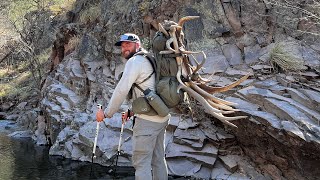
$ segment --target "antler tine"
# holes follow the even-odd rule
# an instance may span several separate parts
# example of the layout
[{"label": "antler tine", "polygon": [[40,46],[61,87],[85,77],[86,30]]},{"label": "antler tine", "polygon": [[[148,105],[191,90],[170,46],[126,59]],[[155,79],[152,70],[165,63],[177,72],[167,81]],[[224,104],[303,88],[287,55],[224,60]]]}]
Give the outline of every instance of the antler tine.
[{"label": "antler tine", "polygon": [[196,73],[192,75],[191,79],[194,81],[198,82],[200,85],[211,82],[211,80],[204,78],[203,79],[199,73]]},{"label": "antler tine", "polygon": [[[190,65],[190,61],[188,57],[189,56],[183,55],[182,56],[182,73],[183,77],[185,77],[189,79],[190,81],[191,79],[189,78],[192,73],[192,68],[188,65]],[[186,74],[183,74],[184,73]]]},{"label": "antler tine", "polygon": [[238,85],[247,79],[250,75],[251,74],[248,74],[244,76],[237,81],[229,85],[222,87],[212,87],[205,84],[200,84],[199,87],[205,91],[211,94],[215,93],[224,92],[229,90]]},{"label": "antler tine", "polygon": [[170,27],[169,34],[172,39],[173,37],[173,45],[175,50],[178,50],[179,46],[178,48],[178,43],[175,32],[176,32],[176,25],[171,25]]},{"label": "antler tine", "polygon": [[184,50],[184,47],[180,47],[179,49],[182,54],[198,54],[202,52],[200,51],[196,51],[198,52]]},{"label": "antler tine", "polygon": [[165,20],[163,26],[165,30],[170,30],[170,27],[173,25],[178,25],[176,22],[172,21]]},{"label": "antler tine", "polygon": [[160,51],[159,54],[170,54],[175,53],[175,51],[169,50],[163,50],[165,51]]},{"label": "antler tine", "polygon": [[224,123],[225,123],[232,126],[237,128],[237,126],[230,122],[229,121],[239,120],[240,119],[244,119],[248,117],[249,116],[240,116],[228,117],[224,116],[221,114],[215,113],[214,117],[215,117]]},{"label": "antler tine", "polygon": [[195,61],[197,65],[197,68],[192,72],[195,73],[200,70],[206,61],[206,55],[202,50],[201,52],[203,56],[203,60],[199,65],[199,63],[193,55],[191,55],[192,57]]},{"label": "antler tine", "polygon": [[192,58],[192,59],[198,67],[199,63],[197,59],[195,58],[193,54],[190,54]]},{"label": "antler tine", "polygon": [[182,18],[181,18],[178,23],[178,25],[182,27],[185,22],[191,20],[199,18],[201,16],[187,16]]},{"label": "antler tine", "polygon": [[179,51],[177,51],[172,48],[171,47],[171,43],[173,43],[174,39],[172,36],[171,38],[166,41],[166,48],[169,50],[173,51],[175,53],[179,53]]},{"label": "antler tine", "polygon": [[195,19],[200,17],[198,16],[188,16],[181,18],[178,23],[177,26],[178,24],[179,28],[177,28],[177,34],[179,42],[181,45],[181,46],[183,45],[184,35],[182,31],[183,24],[187,21],[190,20]]},{"label": "antler tine", "polygon": [[168,33],[164,28],[161,23],[158,24],[159,30],[159,31],[163,33],[166,37],[169,37],[169,34]]},{"label": "antler tine", "polygon": [[215,108],[218,108],[223,109],[229,111],[235,111],[233,112],[237,111],[241,111],[239,109],[235,109],[232,107],[227,105],[216,103],[212,102],[214,101],[208,100],[207,100],[210,105]]}]

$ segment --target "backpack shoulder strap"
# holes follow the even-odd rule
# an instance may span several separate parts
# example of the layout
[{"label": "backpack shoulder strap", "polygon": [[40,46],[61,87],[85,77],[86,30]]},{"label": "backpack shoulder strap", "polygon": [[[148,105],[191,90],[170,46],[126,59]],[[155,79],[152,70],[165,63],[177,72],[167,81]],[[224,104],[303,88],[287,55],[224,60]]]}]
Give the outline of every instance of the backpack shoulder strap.
[{"label": "backpack shoulder strap", "polygon": [[158,83],[160,76],[160,68],[157,63],[156,61],[158,60],[154,57],[154,56],[149,53],[144,51],[141,51],[135,54],[136,55],[141,55],[145,57],[147,60],[148,58],[148,60],[152,66],[154,71],[153,73],[155,73],[156,84]]},{"label": "backpack shoulder strap", "polygon": [[144,92],[144,91],[138,84],[134,83],[133,86],[134,87],[138,88],[143,94]]},{"label": "backpack shoulder strap", "polygon": [[[135,56],[138,55],[140,55],[146,58],[147,60],[148,58],[148,60],[152,66],[153,70],[153,72],[141,82],[139,84],[135,83],[134,82],[133,86],[138,88],[141,92],[144,92],[144,90],[138,85],[144,83],[146,81],[151,78],[151,77],[156,71],[156,64],[154,59],[151,58],[153,58],[150,54],[146,52],[141,51],[137,53],[136,52]],[[157,79],[157,75],[156,73],[156,77]]]},{"label": "backpack shoulder strap", "polygon": [[136,55],[140,55],[144,57],[149,60],[149,61],[152,66],[154,71],[156,71],[157,67],[157,65],[155,61],[156,61],[154,57],[149,53],[147,52],[141,51],[135,54]]}]

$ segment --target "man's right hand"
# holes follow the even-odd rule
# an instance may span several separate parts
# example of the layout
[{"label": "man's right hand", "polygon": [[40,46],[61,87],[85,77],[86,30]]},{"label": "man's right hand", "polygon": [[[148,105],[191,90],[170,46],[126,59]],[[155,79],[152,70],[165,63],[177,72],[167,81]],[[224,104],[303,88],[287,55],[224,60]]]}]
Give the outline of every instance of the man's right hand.
[{"label": "man's right hand", "polygon": [[98,111],[96,113],[96,118],[97,122],[102,122],[104,119],[105,118],[104,113],[102,109],[102,106],[100,105],[98,105]]}]

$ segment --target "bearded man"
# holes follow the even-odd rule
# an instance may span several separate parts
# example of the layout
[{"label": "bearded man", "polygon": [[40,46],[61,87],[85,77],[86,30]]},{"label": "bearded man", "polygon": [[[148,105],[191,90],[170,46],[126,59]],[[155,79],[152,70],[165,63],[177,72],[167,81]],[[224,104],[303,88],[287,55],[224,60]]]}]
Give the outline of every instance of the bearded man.
[{"label": "bearded man", "polygon": [[[164,142],[165,131],[171,114],[165,116],[142,114],[136,114],[135,123],[133,129],[133,155],[132,159],[135,170],[135,180],[150,180],[154,179],[159,180],[168,180],[168,172],[165,159]],[[131,88],[132,90],[132,96],[133,100],[144,96],[143,90],[149,89],[155,92],[155,72],[149,60],[141,52],[148,53],[141,47],[141,42],[138,36],[130,33],[127,33],[120,36],[120,40],[114,44],[121,47],[121,56],[127,60],[122,76],[113,93],[107,108],[104,110],[105,120],[109,120],[117,111],[126,98]]]}]

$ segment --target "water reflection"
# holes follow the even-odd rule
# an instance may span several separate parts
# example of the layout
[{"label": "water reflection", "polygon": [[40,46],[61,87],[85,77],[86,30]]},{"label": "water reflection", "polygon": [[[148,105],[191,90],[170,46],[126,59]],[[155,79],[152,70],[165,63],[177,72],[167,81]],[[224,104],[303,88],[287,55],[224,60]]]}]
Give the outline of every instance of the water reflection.
[{"label": "water reflection", "polygon": [[12,148],[12,142],[7,138],[2,138],[1,134],[0,136],[0,179],[12,179],[14,162],[14,158]]},{"label": "water reflection", "polygon": [[4,134],[0,134],[0,180],[30,180],[36,179],[55,180],[59,179],[63,180],[90,179],[134,179],[133,175],[134,173],[133,168],[123,168],[117,170],[117,178],[113,178],[112,174],[106,174],[110,172],[110,168],[94,164],[92,167],[91,163],[74,161],[57,156],[49,156],[48,154],[49,148],[44,146],[38,146],[34,145],[31,139],[16,139],[8,137]]}]

